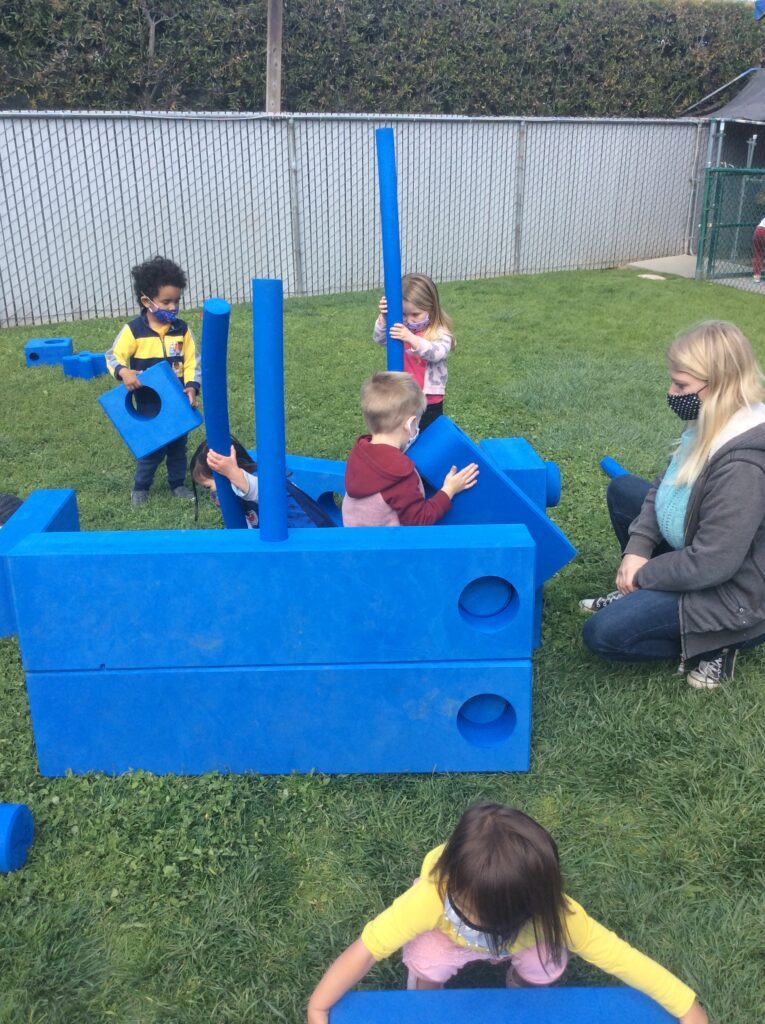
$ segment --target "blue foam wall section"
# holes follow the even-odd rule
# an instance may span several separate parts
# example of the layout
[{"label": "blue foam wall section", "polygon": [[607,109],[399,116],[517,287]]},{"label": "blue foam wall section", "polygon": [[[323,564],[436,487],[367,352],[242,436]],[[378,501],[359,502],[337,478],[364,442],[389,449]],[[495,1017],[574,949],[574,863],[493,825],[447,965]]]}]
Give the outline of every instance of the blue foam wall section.
[{"label": "blue foam wall section", "polygon": [[168,363],[163,361],[142,372],[140,379],[143,386],[151,388],[158,394],[161,404],[159,413],[151,418],[139,414],[132,405],[131,393],[123,384],[98,397],[99,402],[115,428],[136,458],[142,458],[191,431],[202,423],[202,415],[192,408],[180,382]]},{"label": "blue foam wall section", "polygon": [[[531,650],[535,595],[534,574],[535,546],[523,525],[496,526],[294,531],[285,545],[268,544],[253,531],[167,531],[43,534],[20,541],[10,558],[22,658],[27,671],[232,667],[245,665],[382,663],[392,661],[435,662],[529,658]],[[166,628],[168,613],[188,587],[188,565],[195,567],[194,609],[181,631]],[[411,616],[411,595],[420,591],[428,580],[428,608]],[[39,608],[56,608],[56,615],[39,615]],[[125,573],[126,564],[140,566],[140,571]]]},{"label": "blue foam wall section", "polygon": [[529,661],[365,664],[340,666],[160,670],[30,673],[27,684],[40,770],[47,777],[98,770],[112,775],[139,768],[158,773],[198,774],[211,771],[285,774],[294,771],[343,772],[526,771],[529,763],[531,692],[531,665]]},{"label": "blue foam wall section", "polygon": [[551,988],[506,990],[500,989],[456,989],[429,991],[350,992],[330,1011],[330,1024],[479,1024],[594,1024],[676,1024],[676,1019],[650,998],[634,989],[623,987],[588,988],[578,987],[557,987]]},{"label": "blue foam wall section", "polygon": [[[50,531],[80,531],[75,491],[70,490],[35,491],[0,529],[0,637],[17,633],[16,617],[7,555],[26,535],[36,535]],[[57,607],[62,599],[60,593],[51,607]]]},{"label": "blue foam wall section", "polygon": [[480,473],[476,486],[456,496],[448,513],[440,522],[445,525],[488,523],[521,523],[527,527],[537,546],[535,583],[540,586],[573,558],[577,553],[562,531],[520,487],[513,483],[475,443],[446,416],[440,416],[421,434],[408,452],[421,475],[434,487],[438,488],[452,465],[462,468],[473,461],[479,465]]},{"label": "blue foam wall section", "polygon": [[391,371],[402,371],[404,367],[403,342],[390,338],[390,326],[403,322],[402,276],[394,134],[392,128],[379,128],[375,130],[378,171],[378,177],[385,294],[387,303],[387,369]]},{"label": "blue foam wall section", "polygon": [[51,365],[60,364],[65,356],[71,355],[73,351],[73,338],[32,338],[25,344],[24,350],[26,365],[30,367],[45,365]]}]

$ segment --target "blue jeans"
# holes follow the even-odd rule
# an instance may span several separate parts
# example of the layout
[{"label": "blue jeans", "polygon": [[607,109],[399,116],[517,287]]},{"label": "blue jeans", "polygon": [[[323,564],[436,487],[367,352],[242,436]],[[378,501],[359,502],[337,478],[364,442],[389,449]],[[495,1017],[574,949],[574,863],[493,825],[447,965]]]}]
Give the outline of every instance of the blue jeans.
[{"label": "blue jeans", "polygon": [[138,491],[148,491],[151,485],[156,471],[163,459],[167,459],[167,467],[168,483],[171,490],[184,484],[187,470],[187,434],[183,436],[147,456],[137,460],[133,490]]}]

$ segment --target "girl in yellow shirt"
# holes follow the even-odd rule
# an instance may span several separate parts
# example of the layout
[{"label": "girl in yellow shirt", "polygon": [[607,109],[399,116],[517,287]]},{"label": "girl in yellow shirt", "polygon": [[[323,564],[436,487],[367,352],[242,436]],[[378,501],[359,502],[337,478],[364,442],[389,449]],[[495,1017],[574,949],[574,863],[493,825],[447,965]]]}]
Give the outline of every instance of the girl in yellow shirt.
[{"label": "girl in yellow shirt", "polygon": [[653,998],[683,1024],[708,1024],[708,1018],[692,990],[669,972],[590,918],[581,906],[564,894],[556,844],[543,827],[520,811],[499,804],[479,804],[467,809],[447,843],[427,853],[417,881],[363,929],[361,936],[331,965],[310,997],[307,1013],[308,1024],[328,1024],[330,1008],[378,962],[403,947],[403,958],[409,970],[409,988],[439,989],[469,961],[484,960],[507,963],[507,986],[550,984],[564,972],[570,950]]}]

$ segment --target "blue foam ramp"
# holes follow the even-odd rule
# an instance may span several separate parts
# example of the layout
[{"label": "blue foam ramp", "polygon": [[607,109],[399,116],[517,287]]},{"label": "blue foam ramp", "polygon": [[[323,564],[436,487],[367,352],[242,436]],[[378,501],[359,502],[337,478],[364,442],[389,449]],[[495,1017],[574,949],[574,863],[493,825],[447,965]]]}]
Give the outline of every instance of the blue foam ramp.
[{"label": "blue foam ramp", "polygon": [[531,662],[525,661],[461,663],[401,663],[328,666],[175,670],[29,673],[27,683],[40,772],[47,776],[100,771],[112,775],[139,768],[156,773],[199,774],[212,771],[282,774],[293,772],[373,773],[452,771],[526,771],[529,764],[531,709]]},{"label": "blue foam ramp", "polygon": [[[291,530],[288,542],[268,543],[255,531],[130,531],[40,534],[20,541],[9,556],[22,658],[27,671],[187,668],[387,662],[437,662],[529,658],[532,647],[535,545],[522,525],[333,530]],[[188,565],[195,566],[194,611],[184,625],[182,644],[176,631],[167,629],[167,611],[188,588]],[[411,602],[426,580],[429,596],[426,610]],[[140,571],[125,572],[125,565],[140,565]],[[40,608],[55,608],[55,614],[40,615]]]},{"label": "blue foam ramp", "polygon": [[676,1024],[676,1019],[650,998],[634,989],[623,987],[588,988],[584,987],[557,987],[551,988],[509,990],[501,989],[455,989],[427,991],[350,992],[330,1011],[330,1024],[458,1024],[499,1024],[505,1022],[516,1024]]},{"label": "blue foam ramp", "polygon": [[73,351],[73,338],[34,338],[28,340],[24,347],[26,365],[30,367],[45,365],[54,365],[62,363],[64,357],[71,355]]},{"label": "blue foam ramp", "polygon": [[34,826],[33,817],[29,808],[23,804],[0,803],[0,873],[5,873],[17,870],[25,863],[28,849],[32,844],[34,833]]},{"label": "blue foam ramp", "polygon": [[142,372],[140,378],[143,387],[148,387],[157,393],[161,404],[158,414],[152,417],[142,415],[134,409],[132,394],[123,384],[98,397],[99,402],[115,428],[137,459],[143,458],[167,444],[188,433],[202,423],[202,415],[192,408],[180,382],[168,363],[163,361]]},{"label": "blue foam ramp", "polygon": [[537,546],[536,583],[540,586],[573,558],[577,553],[560,528],[547,517],[543,510],[504,474],[471,439],[446,416],[440,416],[421,434],[409,452],[419,472],[435,488],[440,487],[451,466],[455,465],[460,469],[474,461],[480,468],[479,478],[475,487],[456,496],[448,513],[440,522],[444,525],[491,523],[520,523],[526,526]]},{"label": "blue foam ramp", "polygon": [[[79,531],[79,523],[75,492],[71,490],[36,491],[22,504],[0,530],[0,637],[17,633],[16,618],[7,557],[9,551],[23,538],[30,534],[36,535],[50,531]],[[61,593],[49,608],[54,609],[61,604]]]}]

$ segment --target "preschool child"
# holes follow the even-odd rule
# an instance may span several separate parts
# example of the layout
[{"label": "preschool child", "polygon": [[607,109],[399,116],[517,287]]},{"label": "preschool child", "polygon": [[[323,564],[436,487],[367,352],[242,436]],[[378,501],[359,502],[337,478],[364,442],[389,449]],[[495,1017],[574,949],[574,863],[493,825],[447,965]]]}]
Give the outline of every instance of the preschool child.
[{"label": "preschool child", "polygon": [[561,977],[571,951],[656,1000],[682,1024],[708,1024],[708,1018],[691,989],[672,974],[592,919],[578,903],[565,895],[556,844],[544,828],[524,813],[504,805],[485,803],[472,806],[462,816],[448,841],[425,855],[418,880],[364,928],[360,937],[335,960],[314,990],[307,1007],[307,1024],[327,1024],[332,1006],[378,962],[403,947],[403,959],[409,971],[408,989],[438,989],[470,961],[482,960],[507,965],[507,987],[547,985]]},{"label": "preschool child", "polygon": [[[441,308],[436,284],[427,276],[420,274],[407,274],[402,279],[403,311],[405,323],[392,325],[391,338],[402,342],[404,347],[404,370],[411,375],[426,395],[427,407],[420,423],[420,431],[424,429],[442,413],[448,375],[447,358],[456,345],[451,319]],[[379,304],[379,315],[374,326],[373,341],[383,347],[387,342],[386,327],[387,301],[383,295]]]},{"label": "preschool child", "polygon": [[[140,372],[166,360],[180,380],[192,407],[196,408],[200,386],[200,360],[194,338],[186,322],[177,317],[181,295],[187,283],[186,275],[180,267],[164,257],[157,256],[132,269],[135,293],[141,313],[121,329],[105,357],[110,373],[133,393],[137,411],[147,417],[155,416],[159,410],[158,395],[151,389],[142,390]],[[187,434],[137,461],[131,503],[135,506],[145,505],[157,467],[166,458],[168,482],[173,497],[193,500],[194,494],[185,485],[187,466]]]},{"label": "preschool child", "polygon": [[348,458],[345,476],[346,493],[342,506],[343,525],[350,526],[432,525],[448,512],[455,495],[476,485],[479,469],[473,462],[459,472],[453,466],[445,478],[440,490],[427,500],[422,481],[411,459],[405,453],[418,435],[420,422],[426,407],[426,399],[420,387],[407,372],[386,371],[375,374],[362,384],[361,399],[363,416],[370,434],[358,438]]},{"label": "preschool child", "polygon": [[[258,528],[258,492],[257,465],[240,442],[233,437],[229,454],[225,455],[210,449],[207,442],[201,443],[192,456],[190,470],[196,498],[196,485],[205,488],[214,502],[218,505],[214,472],[229,480],[235,495],[239,498],[244,511],[248,528]],[[334,527],[335,523],[316,501],[290,481],[286,479],[287,501],[287,528]]]}]

